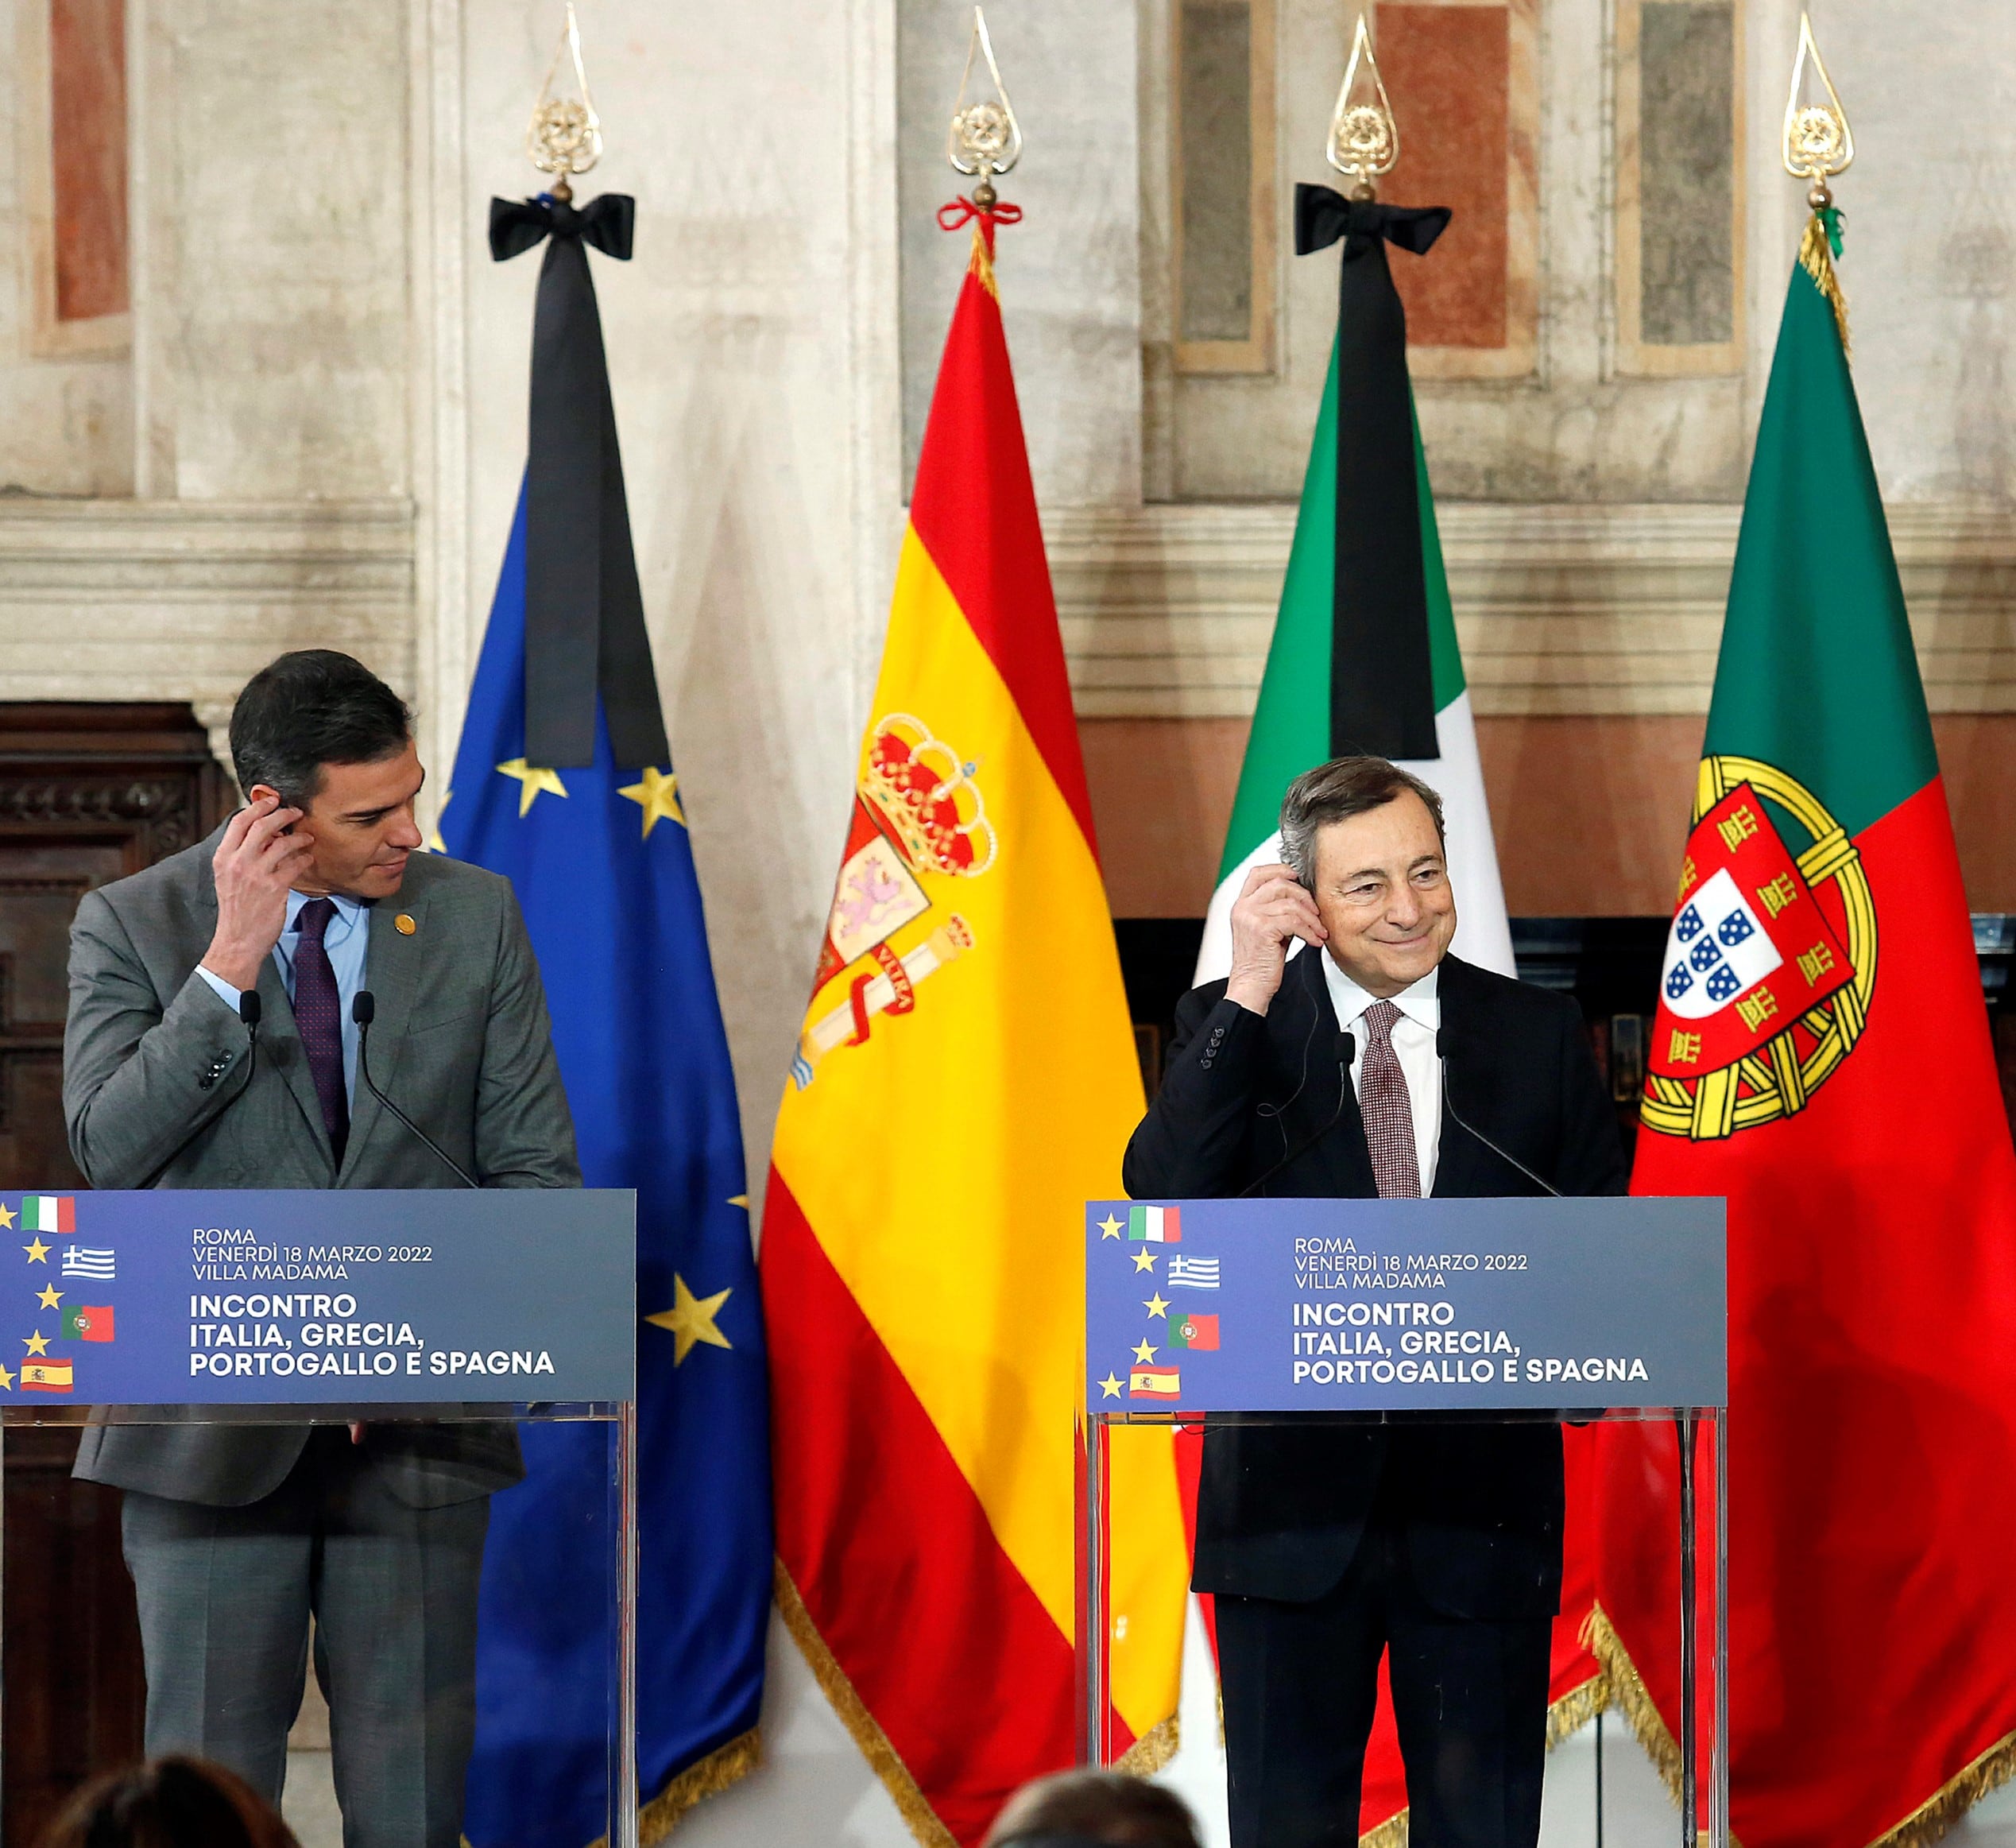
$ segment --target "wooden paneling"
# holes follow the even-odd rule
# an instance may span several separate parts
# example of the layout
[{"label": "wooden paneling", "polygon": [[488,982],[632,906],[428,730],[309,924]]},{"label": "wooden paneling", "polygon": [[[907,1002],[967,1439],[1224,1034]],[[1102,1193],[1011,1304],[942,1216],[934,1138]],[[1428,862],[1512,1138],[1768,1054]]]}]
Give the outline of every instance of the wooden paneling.
[{"label": "wooden paneling", "polygon": [[[170,704],[0,703],[0,1193],[83,1184],[68,1156],[60,1091],[68,927],[80,895],[199,840],[227,809],[229,786],[190,707]],[[118,1492],[70,1479],[79,1435],[74,1428],[15,1423],[26,1411],[0,1392],[4,1412],[4,1579],[0,1580],[0,1842],[33,1844],[58,1804],[88,1776],[141,1755],[145,1688],[132,1588],[121,1555]],[[14,1327],[0,1314],[0,1337]]]}]

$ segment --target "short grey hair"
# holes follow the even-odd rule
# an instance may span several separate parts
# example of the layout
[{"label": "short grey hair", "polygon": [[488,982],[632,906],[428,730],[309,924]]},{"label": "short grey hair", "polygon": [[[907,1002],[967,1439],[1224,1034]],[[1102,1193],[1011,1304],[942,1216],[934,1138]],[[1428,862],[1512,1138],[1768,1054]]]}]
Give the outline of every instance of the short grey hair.
[{"label": "short grey hair", "polygon": [[1281,857],[1305,886],[1314,885],[1318,834],[1323,827],[1383,806],[1408,791],[1419,797],[1434,819],[1439,841],[1446,842],[1441,796],[1421,778],[1381,757],[1353,755],[1335,758],[1297,777],[1289,785],[1280,810]]}]

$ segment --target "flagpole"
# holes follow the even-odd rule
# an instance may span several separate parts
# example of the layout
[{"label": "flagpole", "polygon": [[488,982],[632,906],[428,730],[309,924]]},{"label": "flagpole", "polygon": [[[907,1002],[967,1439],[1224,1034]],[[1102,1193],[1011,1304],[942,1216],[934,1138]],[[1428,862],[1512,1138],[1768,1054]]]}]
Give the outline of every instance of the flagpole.
[{"label": "flagpole", "polygon": [[[614,1738],[608,1837],[613,1848],[638,1848],[640,1817],[637,1682],[637,1621],[640,1577],[637,1478],[637,1402],[633,1396],[615,1407],[612,1482],[616,1544],[610,1668],[614,1681]],[[537,171],[551,176],[550,196],[564,207],[574,199],[571,176],[588,172],[605,152],[602,126],[587,81],[574,0],[567,0],[563,25],[527,126],[527,156]],[[576,95],[569,97],[555,91],[564,59],[571,68]]]}]

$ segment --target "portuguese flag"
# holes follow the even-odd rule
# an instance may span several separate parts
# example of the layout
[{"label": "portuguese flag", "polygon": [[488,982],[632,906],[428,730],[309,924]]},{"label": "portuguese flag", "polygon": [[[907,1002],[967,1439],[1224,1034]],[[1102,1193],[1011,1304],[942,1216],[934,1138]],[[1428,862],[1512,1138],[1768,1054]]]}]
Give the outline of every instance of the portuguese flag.
[{"label": "portuguese flag", "polygon": [[1314,436],[1287,571],[1197,969],[1198,982],[1224,976],[1230,967],[1230,909],[1250,867],[1279,858],[1279,808],[1290,781],[1336,754],[1365,750],[1399,761],[1441,795],[1459,922],[1453,951],[1471,962],[1511,975],[1514,963],[1476,743],[1426,463],[1413,413],[1405,357],[1405,313],[1385,255],[1388,241],[1425,254],[1449,214],[1343,200],[1326,187],[1298,187],[1298,246],[1306,253],[1341,240],[1339,326]]},{"label": "portuguese flag", "polygon": [[[947,213],[978,220],[927,425],[832,911],[775,1139],[760,1263],[771,1351],[780,1606],[814,1671],[923,1842],[976,1844],[1017,1785],[1075,1760],[1074,1659],[1084,1202],[1120,1193],[1120,1156],[1144,1105],[999,304],[992,252],[997,218],[963,203]],[[1116,1726],[1151,1763],[1175,1708],[1186,1567],[1170,1432],[1142,1427],[1113,1448]]]},{"label": "portuguese flag", "polygon": [[[1896,567],[1848,363],[1828,211],[1812,221],[1792,277],[1755,453],[1649,1063],[1634,1191],[1728,1197],[1730,1289],[1729,1610],[1732,1831],[1749,1848],[1840,1848],[1927,1842],[2016,1763],[2016,1600],[2009,1594],[2006,1537],[2016,1528],[2016,1166],[1991,1052],[1964,892]],[[1597,1643],[1637,1729],[1671,1777],[1677,1773],[1676,1447],[1670,1427],[1603,1428]],[[1703,1508],[1701,1557],[1712,1559],[1712,1508]]]}]

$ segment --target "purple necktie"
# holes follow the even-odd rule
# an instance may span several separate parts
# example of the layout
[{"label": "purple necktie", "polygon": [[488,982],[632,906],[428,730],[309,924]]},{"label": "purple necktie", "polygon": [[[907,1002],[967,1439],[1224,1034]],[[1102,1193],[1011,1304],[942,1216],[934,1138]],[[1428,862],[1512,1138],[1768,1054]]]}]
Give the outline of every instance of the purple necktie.
[{"label": "purple necktie", "polygon": [[349,1125],[342,1044],[340,996],[324,943],[324,933],[335,911],[332,899],[313,898],[301,908],[297,921],[298,940],[294,961],[293,1012],[337,1165],[342,1162]]},{"label": "purple necktie", "polygon": [[1419,1198],[1422,1191],[1410,1097],[1391,1036],[1400,1012],[1391,1001],[1379,1001],[1366,1009],[1363,1017],[1367,1030],[1360,1093],[1360,1109],[1379,1195],[1383,1198]]}]

